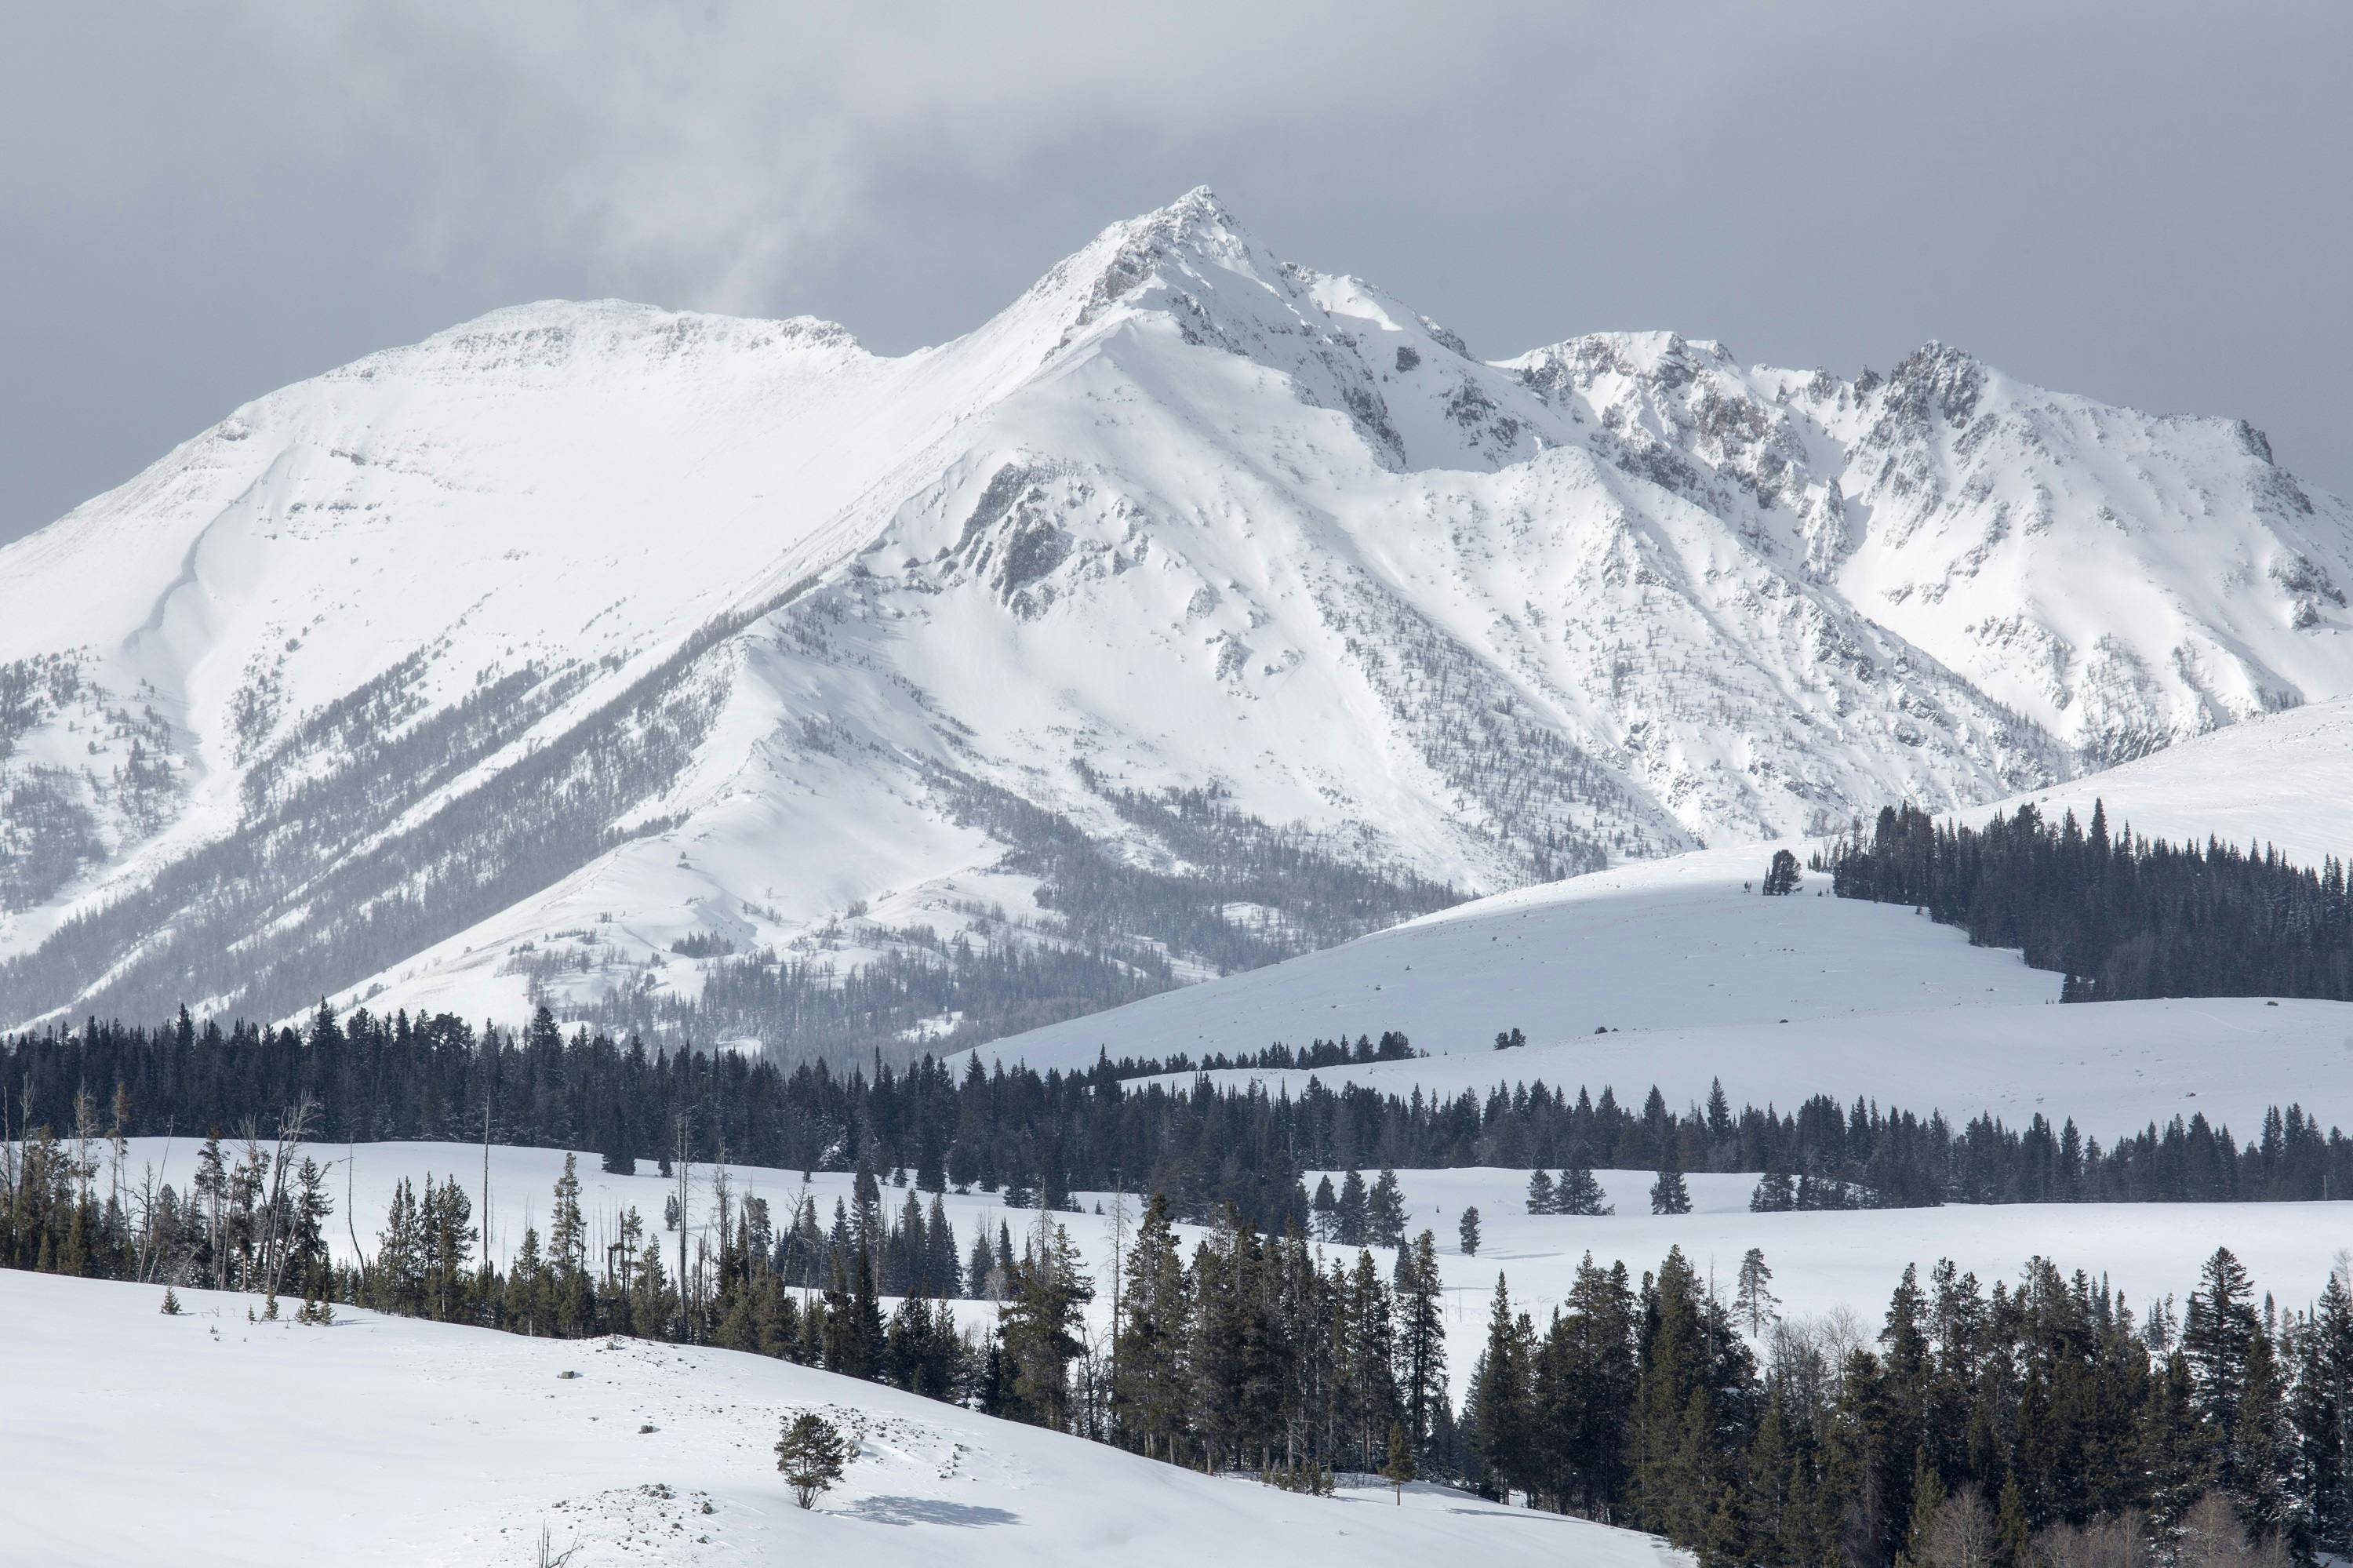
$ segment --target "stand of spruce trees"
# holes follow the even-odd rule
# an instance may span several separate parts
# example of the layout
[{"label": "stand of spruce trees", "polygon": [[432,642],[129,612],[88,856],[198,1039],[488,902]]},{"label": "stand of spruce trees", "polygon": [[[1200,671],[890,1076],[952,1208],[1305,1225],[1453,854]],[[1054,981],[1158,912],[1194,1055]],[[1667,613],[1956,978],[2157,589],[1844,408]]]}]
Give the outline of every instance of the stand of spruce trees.
[{"label": "stand of spruce trees", "polygon": [[2209,839],[2203,847],[2111,832],[2103,803],[2097,801],[2088,827],[2069,812],[2054,824],[2029,804],[1978,829],[1937,821],[1911,805],[1883,808],[1867,836],[1860,821],[1820,860],[1839,896],[1915,906],[1938,922],[1965,928],[1973,945],[2021,948],[2029,966],[2063,972],[2065,1001],[2100,1001],[2226,995],[2353,1000],[2353,907],[2343,862],[2329,856],[2319,870],[2295,866],[2271,847],[2241,849]]},{"label": "stand of spruce trees", "polygon": [[818,1062],[786,1070],[735,1053],[660,1052],[558,1027],[543,1008],[525,1030],[475,1029],[452,1016],[335,1014],[322,1007],[306,1030],[195,1022],[186,1012],[160,1031],[105,1022],[0,1039],[0,1140],[44,1127],[87,1136],[207,1135],[306,1107],[306,1137],[329,1143],[403,1139],[501,1143],[597,1150],[612,1166],[671,1156],[800,1170],[909,1169],[925,1190],[978,1188],[1058,1208],[1072,1190],[1165,1192],[1181,1219],[1201,1223],[1229,1203],[1262,1230],[1308,1219],[1303,1171],[1482,1166],[1776,1172],[1855,1207],[2019,1202],[2314,1200],[2353,1192],[2353,1140],[2294,1105],[2270,1110],[2253,1139],[2192,1115],[2105,1144],[2037,1113],[2021,1128],[1984,1116],[1957,1128],[1940,1116],[1817,1097],[1789,1110],[1732,1107],[1721,1089],[1678,1113],[1653,1086],[1637,1109],[1614,1095],[1531,1083],[1447,1098],[1313,1081],[1300,1093],[1134,1081],[1159,1065],[1103,1055],[1092,1069],[1064,1074],[967,1062],[959,1074],[936,1060],[839,1074]]},{"label": "stand of spruce trees", "polygon": [[[611,1236],[591,1234],[572,1160],[554,1187],[546,1234],[529,1228],[507,1267],[488,1260],[461,1182],[402,1183],[355,1265],[334,1262],[324,1242],[333,1196],[291,1143],[206,1144],[191,1193],[130,1190],[104,1144],[41,1137],[12,1154],[6,1211],[13,1258],[56,1272],[185,1285],[302,1297],[298,1321],[332,1322],[331,1302],[544,1337],[632,1334],[783,1357],[1184,1464],[1322,1493],[1342,1474],[1416,1475],[1666,1535],[1711,1567],[1805,1565],[2302,1563],[2353,1546],[2353,1300],[2341,1270],[2300,1310],[2260,1299],[2230,1252],[2214,1253],[2178,1319],[2170,1297],[2135,1311],[2104,1284],[2040,1259],[1990,1291],[1947,1263],[1902,1275],[1878,1331],[1778,1319],[1761,1253],[1744,1262],[1740,1296],[1728,1303],[1678,1250],[1640,1279],[1587,1258],[1563,1304],[1538,1321],[1496,1281],[1486,1337],[1459,1410],[1449,1397],[1443,1296],[1432,1234],[1406,1241],[1385,1269],[1369,1250],[1325,1252],[1295,1222],[1271,1234],[1226,1206],[1187,1254],[1166,1196],[1153,1196],[1117,1268],[1117,1299],[1107,1336],[1087,1324],[1096,1278],[1049,1209],[976,1233],[967,1266],[939,1204],[908,1192],[893,1214],[880,1180],[863,1170],[827,1229],[805,1202],[786,1216],[718,1181],[690,1219],[691,1250],[627,1211]],[[960,1289],[994,1304],[975,1325],[944,1298]]]}]

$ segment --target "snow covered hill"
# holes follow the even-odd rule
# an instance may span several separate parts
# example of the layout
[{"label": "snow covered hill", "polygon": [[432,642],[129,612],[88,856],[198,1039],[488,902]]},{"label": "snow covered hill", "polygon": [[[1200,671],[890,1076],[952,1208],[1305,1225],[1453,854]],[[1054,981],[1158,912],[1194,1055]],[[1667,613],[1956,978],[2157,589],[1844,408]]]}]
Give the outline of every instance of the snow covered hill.
[{"label": "snow covered hill", "polygon": [[1885,906],[1811,896],[1767,900],[1753,894],[1772,848],[1745,845],[1664,858],[1476,900],[1343,946],[992,1043],[979,1054],[1039,1067],[1092,1065],[1100,1052],[1142,1059],[1251,1052],[1272,1044],[1403,1031],[1417,1049],[1437,1055],[1491,1054],[1494,1034],[1516,1027],[1542,1045],[1615,1032],[1799,1022],[1849,1014],[2055,1001],[2059,977],[2026,969],[2016,953],[1971,948],[1963,934]]},{"label": "snow covered hill", "polygon": [[[1813,875],[1796,897],[1767,899],[1752,893],[1770,850],[1757,846],[1689,853],[1476,901],[1327,950],[992,1042],[978,1055],[1039,1067],[1086,1067],[1101,1054],[1165,1060],[1402,1030],[1427,1057],[1306,1070],[1223,1069],[1211,1081],[1303,1087],[1310,1078],[1448,1095],[1538,1082],[1637,1101],[1655,1085],[1675,1108],[1703,1103],[1717,1080],[1734,1103],[1791,1107],[1817,1094],[1963,1119],[1986,1112],[2021,1127],[2037,1112],[2104,1139],[2200,1112],[2249,1136],[2270,1106],[2299,1102],[2327,1122],[2353,1122],[2353,1003],[2257,998],[2172,1000],[2058,1006],[2059,975],[2025,968],[2016,951],[1971,948],[1963,934],[1898,907],[1812,895],[1828,879]],[[2128,770],[2139,780],[2161,776],[2176,755],[2191,779],[2207,776],[2195,755],[2298,722],[2286,715],[2190,744]],[[1523,1030],[1525,1048],[1496,1052],[1496,1033]],[[2181,800],[2153,787],[2127,800]]]},{"label": "snow covered hill", "polygon": [[[2088,823],[2095,802],[2104,804],[2112,823],[2152,839],[2203,842],[2210,835],[2239,846],[2274,844],[2298,864],[2318,866],[2327,856],[2353,857],[2353,700],[2315,704],[2229,727],[2094,775],[1997,804],[2009,811],[2030,800],[2053,819],[2068,810]],[[1957,814],[1962,821],[1981,821],[1997,807]]]},{"label": "snow covered hill", "polygon": [[607,302],[515,308],[269,395],[0,556],[0,1020],[203,1007],[279,1016],[329,996],[514,1018],[534,1000],[712,1037],[798,1043],[787,975],[724,956],[954,969],[956,939],[1050,955],[1050,976],[965,970],[893,993],[884,1033],[967,1040],[1328,944],[1446,902],[1696,845],[1795,834],[1899,797],[1946,808],[1997,799],[2295,703],[2353,694],[2353,535],[2344,503],[2304,490],[2242,423],[2147,417],[2029,387],[1934,344],[1882,377],[1741,368],[1723,348],[1663,334],[1601,334],[1495,362],[1369,284],[1279,260],[1200,190],[1100,236],[971,335],[893,359],[828,323],[728,321]]},{"label": "snow covered hill", "polygon": [[[343,1310],[329,1328],[245,1321],[251,1297],[185,1291],[185,1317],[160,1316],[156,1288],[0,1270],[0,1377],[11,1393],[0,1457],[12,1479],[11,1544],[25,1561],[58,1566],[160,1560],[183,1564],[531,1564],[543,1523],[557,1552],[577,1547],[580,1564],[842,1561],[873,1564],[1198,1563],[1206,1556],[1340,1565],[1413,1564],[1466,1556],[1498,1564],[1575,1562],[1600,1568],[1662,1568],[1689,1560],[1650,1537],[1417,1485],[1397,1507],[1386,1488],[1352,1487],[1322,1499],[1162,1465],[1074,1437],[1003,1422],[893,1390],[753,1355],[631,1340],[555,1341]],[[781,1419],[812,1408],[856,1436],[843,1483],[810,1512],[794,1507],[771,1454]]]}]

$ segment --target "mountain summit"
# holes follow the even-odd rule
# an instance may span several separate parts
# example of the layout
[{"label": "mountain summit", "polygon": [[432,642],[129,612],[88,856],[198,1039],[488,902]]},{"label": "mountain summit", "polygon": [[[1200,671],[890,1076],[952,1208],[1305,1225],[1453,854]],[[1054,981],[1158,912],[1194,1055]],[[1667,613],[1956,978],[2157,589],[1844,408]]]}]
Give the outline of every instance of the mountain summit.
[{"label": "mountain summit", "polygon": [[257,399],[114,491],[0,553],[0,1022],[176,1008],[280,1017],[332,1001],[517,1020],[535,1002],[636,1028],[832,1051],[978,1038],[1341,938],[1452,898],[1690,846],[1813,830],[1894,799],[1959,807],[2051,783],[2268,711],[2353,692],[2353,535],[2345,503],[2300,486],[2244,423],[2153,417],[2031,387],[1934,343],[1880,376],[1742,367],[1723,346],[1664,333],[1592,334],[1493,363],[1376,287],[1275,259],[1205,189],[1106,230],[967,337],[898,357],[874,356],[832,323],[732,320],[600,301],[509,309]]}]

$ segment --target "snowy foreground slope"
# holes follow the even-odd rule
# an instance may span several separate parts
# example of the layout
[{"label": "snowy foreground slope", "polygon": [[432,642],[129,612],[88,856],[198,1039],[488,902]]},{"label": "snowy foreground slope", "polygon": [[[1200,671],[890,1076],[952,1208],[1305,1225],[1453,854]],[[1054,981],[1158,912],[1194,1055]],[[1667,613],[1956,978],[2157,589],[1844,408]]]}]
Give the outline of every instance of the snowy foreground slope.
[{"label": "snowy foreground slope", "polygon": [[[826,322],[739,322],[608,302],[520,306],[250,403],[123,485],[0,555],[0,1023],[89,1011],[152,1019],[179,1004],[280,1017],[328,996],[514,1019],[540,994],[565,1007],[694,1000],[723,946],[845,964],[967,931],[990,943],[1090,943],[1156,985],[1338,939],[1308,920],[1334,865],[1493,891],[1693,845],[1790,835],[1897,798],[1948,808],[2007,796],[2296,703],[2353,694],[2353,529],[2343,502],[2302,488],[2243,423],[2150,417],[2024,386],[1942,344],[1856,378],[1739,366],[1723,347],[1662,333],[1592,334],[1493,362],[1372,285],[1274,257],[1205,191],[1106,231],[967,337],[893,359]],[[1173,920],[1157,872],[1198,887],[1225,849],[1145,817],[1120,789],[1215,789],[1226,810],[1283,831],[1312,870]],[[1074,910],[1073,887],[1136,894]]]},{"label": "snowy foreground slope", "polygon": [[[1451,1560],[1646,1568],[1689,1561],[1650,1538],[1417,1486],[1398,1508],[1385,1488],[1318,1499],[1157,1464],[1079,1439],[986,1417],[879,1386],[752,1355],[626,1340],[554,1341],[344,1311],[330,1329],[245,1322],[251,1298],[185,1291],[189,1317],[161,1317],[155,1288],[0,1271],[0,1385],[9,1390],[0,1462],[11,1481],[11,1542],[24,1561],[52,1564],[531,1564],[543,1521],[557,1550],[578,1546],[575,1564],[835,1562],[882,1564],[1198,1563],[1210,1560],[1404,1565]],[[803,1513],[780,1483],[771,1451],[782,1416],[814,1407],[858,1435],[843,1485]]]}]

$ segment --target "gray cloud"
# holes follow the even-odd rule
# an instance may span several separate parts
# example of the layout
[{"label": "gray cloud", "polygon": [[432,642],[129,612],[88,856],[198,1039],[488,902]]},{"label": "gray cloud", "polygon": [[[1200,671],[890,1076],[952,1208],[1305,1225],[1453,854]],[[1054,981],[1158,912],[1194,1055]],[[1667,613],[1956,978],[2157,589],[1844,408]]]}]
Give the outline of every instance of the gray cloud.
[{"label": "gray cloud", "polygon": [[705,309],[833,315],[880,348],[899,349],[969,328],[1101,225],[1207,180],[1282,253],[1374,277],[1497,355],[1589,328],[1662,325],[1725,339],[1743,357],[1853,369],[1939,335],[2034,381],[2165,410],[2243,414],[2270,429],[2282,460],[2330,488],[2353,489],[2345,375],[2353,316],[2344,288],[2353,108],[2337,78],[2353,36],[2342,6],[1481,6],[1447,16],[1404,5],[685,6],[614,0],[482,6],[441,0],[289,6],[56,6],[27,16],[0,76],[0,538],[41,523],[269,387],[521,298],[615,293]]}]

